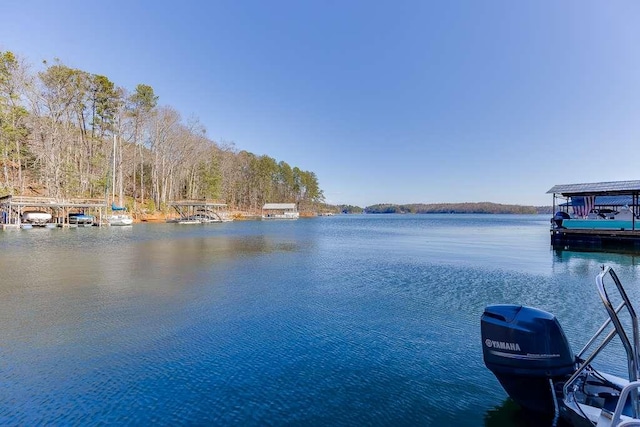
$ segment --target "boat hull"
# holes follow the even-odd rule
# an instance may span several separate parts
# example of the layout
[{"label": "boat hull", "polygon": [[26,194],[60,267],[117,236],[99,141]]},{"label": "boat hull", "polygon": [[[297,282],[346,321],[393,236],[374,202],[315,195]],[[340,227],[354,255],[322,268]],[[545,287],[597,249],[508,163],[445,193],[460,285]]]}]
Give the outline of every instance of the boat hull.
[{"label": "boat hull", "polygon": [[129,226],[133,224],[133,220],[130,216],[126,215],[112,215],[107,219],[108,223],[112,226]]},{"label": "boat hull", "polygon": [[[561,226],[567,229],[586,230],[632,230],[634,225],[632,220],[601,219],[564,219]],[[640,227],[640,224],[636,222],[636,228]]]},{"label": "boat hull", "polygon": [[95,218],[91,215],[83,214],[69,214],[69,216],[68,220],[70,225],[85,226],[92,226]]},{"label": "boat hull", "polygon": [[36,226],[43,226],[52,219],[52,215],[45,212],[25,212],[22,216],[22,222],[30,224]]}]

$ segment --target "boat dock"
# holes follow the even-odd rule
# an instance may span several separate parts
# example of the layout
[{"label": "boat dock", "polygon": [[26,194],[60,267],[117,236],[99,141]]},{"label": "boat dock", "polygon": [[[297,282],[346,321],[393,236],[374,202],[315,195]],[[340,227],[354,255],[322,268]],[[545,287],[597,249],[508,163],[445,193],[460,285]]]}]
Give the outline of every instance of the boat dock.
[{"label": "boat dock", "polygon": [[0,228],[3,229],[19,228],[24,225],[24,214],[34,211],[41,213],[50,214],[51,218],[44,226],[50,226],[67,227],[77,225],[69,223],[69,214],[76,212],[81,212],[94,215],[96,219],[95,225],[102,225],[106,216],[107,203],[101,199],[77,199],[59,200],[54,198],[40,197],[16,196],[8,195],[0,198]]},{"label": "boat dock", "polygon": [[166,221],[169,222],[183,224],[197,224],[223,222],[228,222],[233,220],[228,211],[228,207],[226,203],[221,203],[203,200],[181,200],[169,203],[169,206],[173,208],[178,213],[178,218]]},{"label": "boat dock", "polygon": [[262,208],[262,219],[299,219],[299,213],[297,209],[296,203],[266,203]]},{"label": "boat dock", "polygon": [[553,195],[553,216],[550,229],[551,243],[554,248],[574,250],[595,250],[633,252],[640,252],[640,209],[639,205],[640,181],[618,181],[609,182],[557,185],[546,192]]}]

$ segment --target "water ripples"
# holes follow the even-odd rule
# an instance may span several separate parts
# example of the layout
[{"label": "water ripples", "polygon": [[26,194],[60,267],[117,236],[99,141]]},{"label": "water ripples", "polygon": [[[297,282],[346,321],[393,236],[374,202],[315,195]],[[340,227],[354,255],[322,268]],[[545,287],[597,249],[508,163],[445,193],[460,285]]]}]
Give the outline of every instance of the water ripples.
[{"label": "water ripples", "polygon": [[515,425],[497,422],[505,395],[482,361],[479,319],[486,304],[519,303],[540,307],[557,314],[575,348],[602,320],[583,317],[583,313],[600,310],[592,282],[599,263],[613,263],[625,283],[639,278],[634,258],[615,255],[555,254],[548,247],[548,222],[537,217],[445,216],[374,216],[321,218],[288,222],[247,222],[195,228],[166,225],[137,226],[122,232],[108,229],[52,230],[39,234],[19,231],[0,234],[2,283],[0,287],[1,357],[0,423],[10,425],[58,424],[185,425]]}]

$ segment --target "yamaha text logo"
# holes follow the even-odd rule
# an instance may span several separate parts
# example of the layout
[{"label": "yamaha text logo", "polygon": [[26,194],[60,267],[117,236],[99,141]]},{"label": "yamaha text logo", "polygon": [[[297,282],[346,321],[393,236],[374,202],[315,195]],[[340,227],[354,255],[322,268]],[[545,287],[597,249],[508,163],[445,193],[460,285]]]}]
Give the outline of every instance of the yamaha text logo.
[{"label": "yamaha text logo", "polygon": [[490,339],[486,339],[485,341],[485,345],[490,348],[494,348],[504,350],[517,351],[521,351],[521,349],[518,343],[512,343],[506,342],[494,341]]}]

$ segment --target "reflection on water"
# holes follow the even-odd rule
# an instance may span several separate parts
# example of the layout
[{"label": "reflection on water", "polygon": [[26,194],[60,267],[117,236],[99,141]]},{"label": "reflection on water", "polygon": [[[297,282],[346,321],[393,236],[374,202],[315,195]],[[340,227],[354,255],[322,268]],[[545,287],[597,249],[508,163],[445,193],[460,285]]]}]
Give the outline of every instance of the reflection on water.
[{"label": "reflection on water", "polygon": [[640,263],[640,256],[635,254],[612,253],[588,251],[574,251],[559,249],[553,249],[554,259],[554,263],[561,265],[566,265],[570,264],[574,265],[581,265],[587,268],[592,268],[595,263],[604,263],[608,265],[625,266],[637,267]]},{"label": "reflection on water", "polygon": [[[485,427],[503,427],[507,426],[518,427],[535,427],[552,426],[554,422],[553,417],[546,417],[527,411],[522,410],[515,402],[507,398],[498,406],[487,411],[485,415]],[[560,419],[554,424],[558,427],[570,427]]]},{"label": "reflection on water", "polygon": [[[263,425],[268,424],[520,426],[529,419],[520,415],[482,361],[479,320],[485,305],[499,303],[523,303],[555,313],[577,352],[603,321],[604,313],[595,291],[594,278],[602,264],[613,265],[625,284],[639,281],[636,259],[627,255],[555,252],[549,246],[548,218],[540,216],[476,215],[360,215],[269,222],[251,221],[188,227],[173,224],[137,225],[129,229],[17,230],[0,233],[0,321],[4,329],[0,337],[0,424],[60,424]],[[603,362],[614,369],[619,365],[612,355]],[[636,285],[629,290],[631,299],[640,299]]]}]

